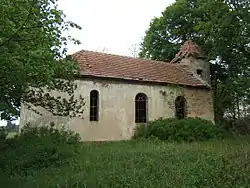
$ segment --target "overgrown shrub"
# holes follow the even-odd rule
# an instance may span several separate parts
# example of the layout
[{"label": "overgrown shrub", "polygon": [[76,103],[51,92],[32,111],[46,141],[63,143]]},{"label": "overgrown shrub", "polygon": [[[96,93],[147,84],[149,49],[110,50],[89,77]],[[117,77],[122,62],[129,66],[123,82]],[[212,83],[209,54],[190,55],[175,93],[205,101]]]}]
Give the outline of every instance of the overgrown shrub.
[{"label": "overgrown shrub", "polygon": [[222,128],[218,126],[213,124],[212,122],[199,118],[186,118],[179,120],[174,118],[164,119],[160,118],[160,119],[150,122],[147,124],[137,126],[133,138],[142,138],[140,137],[146,138],[155,137],[161,140],[182,141],[192,142],[193,141],[201,141],[218,138],[222,138],[224,136],[224,132]]},{"label": "overgrown shrub", "polygon": [[75,156],[79,150],[81,145],[79,135],[71,131],[68,131],[64,129],[56,129],[52,126],[44,126],[40,127],[36,126],[27,125],[23,127],[23,128],[19,136],[17,136],[11,139],[5,139],[4,144],[2,144],[2,148],[0,160],[0,167],[5,173],[12,174],[18,174],[22,173],[26,174],[41,169],[46,168],[50,166],[55,166],[57,167],[64,164],[71,163],[72,165]]},{"label": "overgrown shrub", "polygon": [[226,130],[234,135],[250,135],[250,116],[248,117],[243,117],[238,119],[234,121],[231,119],[225,118],[222,124],[224,129],[226,129]]},{"label": "overgrown shrub", "polygon": [[5,143],[7,135],[7,133],[5,127],[0,127],[0,151],[2,151],[5,147]]}]

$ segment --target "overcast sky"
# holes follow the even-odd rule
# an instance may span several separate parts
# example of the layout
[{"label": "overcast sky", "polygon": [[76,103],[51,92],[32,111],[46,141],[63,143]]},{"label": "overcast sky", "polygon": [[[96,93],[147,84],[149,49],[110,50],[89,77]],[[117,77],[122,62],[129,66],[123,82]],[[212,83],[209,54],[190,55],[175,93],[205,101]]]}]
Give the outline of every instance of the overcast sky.
[{"label": "overcast sky", "polygon": [[[81,26],[83,30],[70,30],[69,34],[78,39],[83,43],[80,45],[68,45],[68,53],[71,54],[79,50],[86,49],[84,50],[103,51],[105,48],[105,52],[115,54],[132,56],[133,46],[136,45],[138,46],[141,42],[146,30],[147,30],[152,19],[161,15],[161,13],[166,7],[174,2],[174,0],[59,0],[59,9],[63,10],[64,14],[66,14],[66,19],[74,22]],[[0,120],[0,125],[4,125],[7,123]]]},{"label": "overcast sky", "polygon": [[160,16],[162,11],[169,5],[175,1],[173,0],[59,0],[59,8],[63,10],[67,17],[67,19],[76,23],[83,28],[79,31],[71,30],[70,33],[74,37],[78,39],[83,43],[79,46],[69,45],[68,48],[70,54],[82,49],[88,50],[99,51],[105,50],[105,52],[123,55],[130,55],[135,44],[139,45],[141,42],[146,30],[148,29],[150,21],[155,17]]}]

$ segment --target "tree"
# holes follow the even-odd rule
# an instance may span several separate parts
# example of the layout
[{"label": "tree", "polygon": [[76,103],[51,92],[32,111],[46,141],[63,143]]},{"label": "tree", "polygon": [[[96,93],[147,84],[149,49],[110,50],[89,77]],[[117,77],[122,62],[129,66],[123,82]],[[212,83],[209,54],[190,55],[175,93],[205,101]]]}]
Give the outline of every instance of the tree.
[{"label": "tree", "polygon": [[[77,64],[73,61],[71,57],[65,57],[67,50],[62,46],[66,46],[68,42],[73,42],[79,45],[79,41],[74,39],[70,36],[64,36],[63,32],[71,28],[76,28],[81,29],[81,27],[71,21],[65,22],[65,16],[61,10],[59,10],[56,4],[57,0],[1,0],[0,3],[0,52],[0,110],[2,119],[9,119],[18,115],[21,102],[38,106],[42,106],[49,110],[54,114],[67,115],[74,109],[80,110],[80,106],[77,106],[77,99],[74,98],[73,93],[74,86],[73,81],[74,75],[78,73],[79,68]],[[68,97],[64,99],[56,98],[48,94],[52,90],[56,90],[68,93]]]},{"label": "tree", "polygon": [[17,131],[18,129],[18,125],[17,125],[14,123],[10,121],[7,121],[6,130],[6,131],[10,132],[13,131]]},{"label": "tree", "polygon": [[211,63],[211,71],[215,111],[215,118],[216,122],[221,122],[224,116],[230,114],[230,117],[234,119],[240,116],[242,104],[249,104],[250,74],[250,16],[249,12],[250,6],[250,2],[246,0],[178,0],[173,4],[166,8],[161,17],[155,18],[152,20],[141,45],[140,57],[153,59],[156,60],[169,61],[174,58],[180,47],[186,40],[190,39],[196,42],[202,49],[207,56],[207,60]]}]

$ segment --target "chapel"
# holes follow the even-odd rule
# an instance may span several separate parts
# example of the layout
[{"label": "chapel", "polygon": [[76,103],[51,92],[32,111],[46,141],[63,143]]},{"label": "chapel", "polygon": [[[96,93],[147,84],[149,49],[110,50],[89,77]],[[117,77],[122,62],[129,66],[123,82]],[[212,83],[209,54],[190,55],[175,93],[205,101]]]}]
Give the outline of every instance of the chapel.
[{"label": "chapel", "polygon": [[53,122],[58,126],[64,126],[80,134],[83,141],[125,140],[130,139],[133,135],[136,126],[160,118],[166,118],[175,117],[180,119],[187,117],[199,117],[214,122],[213,102],[211,88],[209,63],[207,61],[198,45],[192,41],[187,41],[183,45],[172,61],[168,62],[150,60],[83,50],[75,53],[71,56],[79,63],[81,71],[80,75],[76,80],[77,88],[74,93],[76,97],[81,95],[86,101],[84,108],[83,118],[73,117],[61,117],[55,116],[41,108],[38,109],[42,114],[37,114],[22,104],[21,108],[20,123],[20,128],[28,122],[38,125],[47,124]]}]

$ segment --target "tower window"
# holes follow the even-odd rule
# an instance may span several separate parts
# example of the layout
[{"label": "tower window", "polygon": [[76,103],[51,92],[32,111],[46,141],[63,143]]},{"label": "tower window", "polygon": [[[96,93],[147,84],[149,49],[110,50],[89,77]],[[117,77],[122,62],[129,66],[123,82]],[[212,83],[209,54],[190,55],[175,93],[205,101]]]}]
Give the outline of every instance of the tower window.
[{"label": "tower window", "polygon": [[147,121],[147,96],[145,94],[141,93],[140,93],[136,95],[135,100],[135,122],[138,123],[146,123]]},{"label": "tower window", "polygon": [[197,69],[197,75],[201,77],[202,77],[202,70],[201,69]]},{"label": "tower window", "polygon": [[92,90],[90,93],[90,121],[98,121],[99,117],[98,119],[99,109],[99,94],[97,90]]}]

